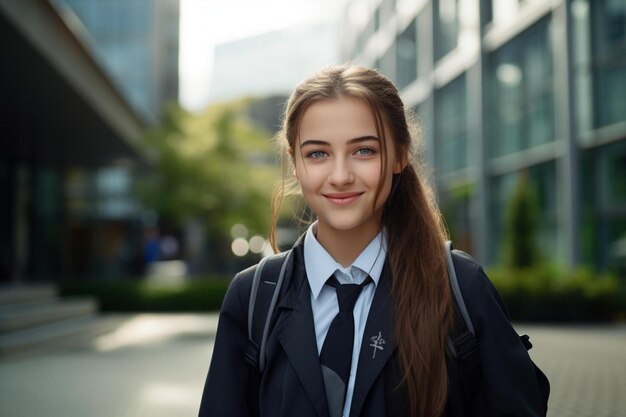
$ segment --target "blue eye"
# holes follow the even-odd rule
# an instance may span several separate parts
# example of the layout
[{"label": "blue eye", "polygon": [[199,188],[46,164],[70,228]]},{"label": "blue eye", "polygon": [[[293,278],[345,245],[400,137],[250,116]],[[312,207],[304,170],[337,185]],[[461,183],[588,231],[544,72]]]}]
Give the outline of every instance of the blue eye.
[{"label": "blue eye", "polygon": [[373,149],[369,148],[359,148],[356,152],[356,154],[362,156],[367,156],[372,155],[376,152]]},{"label": "blue eye", "polygon": [[309,152],[308,156],[313,159],[320,159],[327,155],[326,154],[324,151],[314,151],[310,153]]}]

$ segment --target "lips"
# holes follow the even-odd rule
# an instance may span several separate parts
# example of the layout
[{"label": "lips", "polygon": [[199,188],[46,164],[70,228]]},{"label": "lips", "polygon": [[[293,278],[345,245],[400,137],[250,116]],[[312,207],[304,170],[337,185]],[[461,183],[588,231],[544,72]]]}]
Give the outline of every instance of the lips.
[{"label": "lips", "polygon": [[357,200],[363,193],[361,192],[351,192],[347,193],[329,193],[324,195],[331,203],[339,205],[346,205],[351,203]]}]

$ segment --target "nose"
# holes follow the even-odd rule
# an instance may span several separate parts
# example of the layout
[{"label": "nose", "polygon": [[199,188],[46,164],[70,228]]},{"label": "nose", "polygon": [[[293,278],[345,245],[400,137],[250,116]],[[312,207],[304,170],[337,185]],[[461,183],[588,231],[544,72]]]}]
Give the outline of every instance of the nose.
[{"label": "nose", "polygon": [[352,183],[354,180],[354,175],[351,168],[350,164],[346,161],[340,158],[334,160],[332,168],[329,178],[330,183],[336,186],[341,186]]}]

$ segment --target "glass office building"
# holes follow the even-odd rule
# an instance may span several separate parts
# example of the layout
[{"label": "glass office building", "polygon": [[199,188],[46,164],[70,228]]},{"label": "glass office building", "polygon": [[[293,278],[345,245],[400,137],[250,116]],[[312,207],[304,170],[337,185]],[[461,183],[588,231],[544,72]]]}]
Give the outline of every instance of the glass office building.
[{"label": "glass office building", "polygon": [[79,20],[85,30],[85,37],[92,52],[120,90],[136,110],[148,121],[154,123],[160,119],[163,104],[167,102],[178,102],[178,51],[179,29],[179,0],[52,0],[62,13],[73,15]]},{"label": "glass office building", "polygon": [[345,10],[342,44],[342,59],[376,67],[394,81],[401,91],[405,104],[415,110],[421,122],[426,161],[435,167],[434,183],[454,241],[460,247],[473,253],[481,262],[495,263],[501,260],[506,210],[521,173],[530,178],[536,192],[539,208],[538,244],[546,259],[563,265],[592,264],[601,269],[623,268],[626,257],[626,76],[626,3],[622,0],[564,0],[548,2],[537,0],[349,0]]},{"label": "glass office building", "polygon": [[107,76],[83,42],[49,2],[36,0],[24,0],[17,2],[3,2],[0,8],[0,54],[3,63],[0,67],[0,110],[3,116],[0,152],[0,286],[110,277],[137,276],[141,270],[142,211],[132,192],[131,181],[134,173],[149,170],[155,159],[142,144],[141,139],[147,125]]}]

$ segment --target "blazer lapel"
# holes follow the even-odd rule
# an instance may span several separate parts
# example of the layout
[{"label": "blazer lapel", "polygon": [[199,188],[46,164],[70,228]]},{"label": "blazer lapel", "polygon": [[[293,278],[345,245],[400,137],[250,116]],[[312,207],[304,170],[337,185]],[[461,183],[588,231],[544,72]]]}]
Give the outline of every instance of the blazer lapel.
[{"label": "blazer lapel", "polygon": [[393,306],[390,289],[391,281],[387,264],[385,264],[369,312],[363,337],[359,358],[355,384],[350,412],[351,417],[359,416],[368,393],[376,379],[395,350],[395,341],[393,323]]},{"label": "blazer lapel", "polygon": [[278,305],[277,309],[283,309],[276,325],[276,335],[319,417],[328,417],[328,407],[317,347],[310,297],[310,289],[303,264],[302,245],[295,244],[294,262],[289,289]]}]

